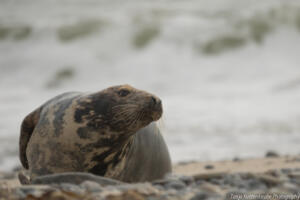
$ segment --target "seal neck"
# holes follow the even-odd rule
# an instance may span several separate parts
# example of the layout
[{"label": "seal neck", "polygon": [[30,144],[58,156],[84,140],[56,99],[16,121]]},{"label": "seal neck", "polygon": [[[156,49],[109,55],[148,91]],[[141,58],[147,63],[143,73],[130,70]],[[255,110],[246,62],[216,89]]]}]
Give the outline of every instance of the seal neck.
[{"label": "seal neck", "polygon": [[[134,135],[132,135],[129,137],[121,143],[117,151],[114,152],[105,159],[108,159],[109,157],[113,157],[108,165],[106,172],[104,175],[105,177],[114,178],[112,179],[116,178],[120,180],[120,176],[122,173],[127,162],[129,153],[133,144],[134,140]],[[113,155],[115,156],[110,156]]]}]

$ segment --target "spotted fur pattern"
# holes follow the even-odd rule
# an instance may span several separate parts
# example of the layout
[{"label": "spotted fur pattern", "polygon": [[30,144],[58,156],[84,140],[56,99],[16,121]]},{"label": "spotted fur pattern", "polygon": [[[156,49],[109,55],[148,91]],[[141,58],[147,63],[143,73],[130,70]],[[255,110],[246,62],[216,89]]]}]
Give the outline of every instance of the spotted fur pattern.
[{"label": "spotted fur pattern", "polygon": [[134,136],[137,131],[154,121],[159,119],[162,114],[162,107],[160,99],[155,96],[144,91],[138,90],[128,85],[121,85],[108,88],[99,92],[93,93],[80,93],[76,92],[63,94],[56,97],[47,102],[26,117],[22,123],[20,139],[20,158],[22,163],[25,168],[29,168],[31,174],[31,178],[42,175],[63,172],[79,171],[80,172],[89,172],[98,175],[120,179],[127,179],[119,176],[127,163],[128,153],[133,146]]}]

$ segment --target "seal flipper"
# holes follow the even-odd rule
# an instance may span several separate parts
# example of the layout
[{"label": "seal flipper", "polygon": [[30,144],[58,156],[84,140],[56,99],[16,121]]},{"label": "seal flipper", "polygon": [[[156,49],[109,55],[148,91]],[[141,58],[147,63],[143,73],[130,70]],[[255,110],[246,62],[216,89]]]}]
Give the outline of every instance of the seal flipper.
[{"label": "seal flipper", "polygon": [[29,177],[25,175],[23,171],[21,171],[18,173],[18,177],[19,181],[22,185],[26,185],[30,184],[30,178]]},{"label": "seal flipper", "polygon": [[39,119],[40,111],[41,113],[41,108],[38,108],[26,116],[23,121],[21,127],[20,135],[19,140],[19,157],[22,164],[25,169],[27,169],[29,168],[27,159],[26,152],[27,145],[29,141],[33,131]]},{"label": "seal flipper", "polygon": [[47,175],[39,176],[35,178],[31,181],[31,184],[59,184],[63,183],[80,184],[85,181],[89,180],[97,183],[103,186],[116,185],[124,184],[126,183],[116,180],[105,177],[99,176],[84,172],[63,172],[65,173],[60,173]]}]

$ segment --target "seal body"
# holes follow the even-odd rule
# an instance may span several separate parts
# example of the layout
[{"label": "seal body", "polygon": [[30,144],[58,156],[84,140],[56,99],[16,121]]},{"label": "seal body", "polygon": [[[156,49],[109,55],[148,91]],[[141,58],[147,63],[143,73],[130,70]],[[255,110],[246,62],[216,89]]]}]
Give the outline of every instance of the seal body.
[{"label": "seal body", "polygon": [[141,181],[141,182],[154,180],[162,178],[166,173],[171,172],[171,160],[169,154],[168,149],[158,127],[157,126],[156,122],[152,122],[151,124],[140,130],[135,134],[133,144],[130,149],[127,162],[123,169],[119,175],[121,179],[127,182],[134,182],[137,180]]},{"label": "seal body", "polygon": [[162,105],[159,98],[151,94],[144,91],[138,90],[128,85],[121,85],[108,88],[99,92],[93,93],[88,93],[72,92],[63,94],[53,98],[28,115],[23,121],[21,128],[20,143],[20,159],[23,166],[29,170],[31,179],[43,175],[67,172],[88,172],[97,175],[115,179],[127,182],[132,182],[149,181],[161,178],[167,173],[171,172],[171,161],[167,147],[155,121],[161,117],[162,113]]}]

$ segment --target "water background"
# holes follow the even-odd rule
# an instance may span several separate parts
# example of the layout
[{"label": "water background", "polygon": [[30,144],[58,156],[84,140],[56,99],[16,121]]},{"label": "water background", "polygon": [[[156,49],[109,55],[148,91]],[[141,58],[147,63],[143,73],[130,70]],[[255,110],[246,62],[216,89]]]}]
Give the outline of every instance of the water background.
[{"label": "water background", "polygon": [[18,141],[20,125],[26,115],[51,97],[67,91],[98,91],[109,86],[127,83],[137,88],[146,90],[155,94],[163,100],[164,110],[162,129],[174,163],[192,160],[202,161],[231,159],[235,157],[261,157],[269,150],[274,150],[282,154],[300,154],[300,1],[292,0],[191,0],[187,1],[177,0],[146,1],[132,0],[126,2],[119,0],[102,1],[98,0],[0,0],[0,170],[9,170],[18,165]]}]

